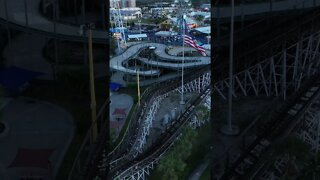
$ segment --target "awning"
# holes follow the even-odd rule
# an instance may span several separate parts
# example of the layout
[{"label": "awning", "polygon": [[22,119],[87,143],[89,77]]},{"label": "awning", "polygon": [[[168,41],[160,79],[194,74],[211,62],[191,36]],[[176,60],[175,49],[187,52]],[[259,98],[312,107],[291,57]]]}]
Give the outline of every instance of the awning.
[{"label": "awning", "polygon": [[109,87],[112,91],[117,91],[121,86],[122,88],[122,85],[118,83],[111,83],[110,82]]}]

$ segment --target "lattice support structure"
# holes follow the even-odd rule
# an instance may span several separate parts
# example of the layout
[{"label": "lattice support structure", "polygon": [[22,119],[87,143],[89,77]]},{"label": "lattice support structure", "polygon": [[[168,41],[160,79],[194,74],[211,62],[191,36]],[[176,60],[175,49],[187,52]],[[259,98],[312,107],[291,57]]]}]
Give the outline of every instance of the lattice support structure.
[{"label": "lattice support structure", "polygon": [[[312,76],[319,74],[320,56],[319,43],[320,45],[320,32],[318,32],[303,39],[273,56],[245,70],[233,75],[234,81],[233,96],[236,97],[242,95],[246,96],[250,94],[272,96],[280,96],[285,100],[287,93],[291,93],[290,90],[297,91],[300,87],[303,81]],[[210,85],[211,73],[207,73],[183,85],[184,92],[201,92],[206,86]],[[145,177],[141,173],[147,173],[145,167],[135,168],[131,167],[121,174],[123,175],[117,177],[117,179],[142,179]],[[309,118],[310,132],[301,133],[301,136],[308,142],[313,143],[313,149],[319,149],[319,144],[313,142],[319,142],[319,139],[313,140],[306,134],[310,133],[314,135],[320,126],[316,118]],[[213,93],[217,93],[221,98],[226,99],[226,95],[229,87],[228,78],[213,84]],[[265,177],[277,178],[276,177],[273,172],[267,173],[266,170]],[[308,117],[319,117],[319,114],[312,113],[312,115],[308,115]],[[181,86],[175,90],[181,93]],[[210,104],[210,98],[207,98],[206,103]],[[311,107],[308,113],[313,112]]]},{"label": "lattice support structure", "polygon": [[[211,80],[211,73],[208,72],[200,76],[192,81],[189,82],[184,84],[183,89],[184,87],[184,93],[186,92],[190,92],[199,93],[205,89],[209,84],[210,86]],[[180,94],[181,92],[182,88],[180,87],[175,90],[179,92]]]},{"label": "lattice support structure", "polygon": [[[192,129],[194,129],[198,128],[202,126],[210,120],[210,116],[209,115],[208,119],[204,120],[200,120],[197,114],[197,110],[196,113],[191,117],[190,122],[189,124]],[[204,100],[200,103],[205,106],[210,113],[211,106],[210,108],[210,106],[211,102],[210,104],[211,99],[211,95],[210,93],[203,99]]]},{"label": "lattice support structure", "polygon": [[168,149],[159,156],[152,161],[146,165],[140,166],[139,165],[130,167],[126,170],[112,179],[116,180],[145,180],[145,176],[148,175],[149,175],[150,171],[155,168],[155,167],[159,162],[159,161],[161,158],[167,151],[172,145],[168,147]]},{"label": "lattice support structure", "polygon": [[[115,178],[113,179],[120,180],[144,180],[146,174],[149,174],[150,170],[154,168],[154,167],[158,162],[162,156],[174,143],[172,143],[164,152],[153,161],[147,165],[140,167],[142,166],[137,166],[128,168],[128,169],[120,174]],[[195,79],[195,80],[188,83],[184,84],[184,88],[188,88],[188,91],[184,91],[187,92],[194,92],[199,93],[204,90],[205,90],[206,87],[210,85],[211,77],[211,73],[206,73]],[[206,107],[210,108],[211,98],[211,94],[210,92],[206,94],[201,103],[205,105]],[[160,98],[159,103],[157,107],[159,107],[160,101],[166,97],[171,93],[178,91],[181,92],[181,87],[180,87],[176,89],[160,96],[155,99]],[[136,149],[135,152],[142,152],[142,150],[143,149]],[[179,137],[178,136],[175,140],[179,139]],[[138,140],[137,142],[142,142]],[[153,115],[156,113],[152,113]],[[143,140],[145,141],[145,137]],[[156,110],[156,108],[153,109]]]},{"label": "lattice support structure", "polygon": [[141,129],[139,132],[138,137],[136,142],[134,143],[133,148],[130,152],[133,156],[134,157],[136,157],[138,154],[143,152],[143,149],[146,144],[147,140],[147,135],[149,135],[150,129],[152,127],[152,123],[155,118],[155,114],[156,114],[160,106],[162,100],[171,94],[174,91],[171,91],[164,94],[154,98],[151,102],[152,102],[152,104],[147,112],[146,116],[142,125],[140,128]]},{"label": "lattice support structure", "polygon": [[[319,150],[320,142],[319,143],[320,137],[320,131],[319,133],[320,127],[320,96],[318,91],[320,88],[319,82],[318,84],[312,87],[300,97],[300,99],[292,108],[288,110],[287,115],[293,117],[301,113],[298,117],[300,122],[299,124],[299,129],[295,130],[294,135],[295,135],[311,146],[311,150],[314,155],[318,154]],[[255,179],[262,180],[280,180],[283,176],[290,160],[288,154],[283,155],[278,157],[277,158],[274,164],[274,166],[264,169],[262,173]],[[309,101],[311,102],[307,104],[307,108],[304,108],[304,103],[308,102]]]},{"label": "lattice support structure", "polygon": [[303,117],[304,122],[303,123],[303,128],[297,131],[297,133],[298,137],[311,146],[311,151],[313,155],[317,155],[320,150],[320,99],[319,99],[314,103],[312,104],[310,108],[306,111]]},{"label": "lattice support structure", "polygon": [[257,177],[257,180],[281,180],[282,177],[285,172],[289,162],[289,156],[287,155],[283,156],[281,156],[277,157],[275,161],[272,166],[263,172],[260,177]]},{"label": "lattice support structure", "polygon": [[121,176],[121,175],[114,179],[117,180],[144,180],[146,179],[146,175],[149,175],[151,170],[153,169],[158,162],[156,159],[155,161],[150,163],[150,164],[147,165],[142,168],[134,167],[131,169],[131,172],[129,176]]},{"label": "lattice support structure", "polygon": [[113,15],[115,26],[116,29],[120,31],[119,32],[121,35],[121,43],[118,39],[118,47],[120,50],[122,45],[126,46],[126,37],[125,35],[123,23],[120,9],[119,0],[112,0],[113,4],[114,4],[115,12]]},{"label": "lattice support structure", "polygon": [[[272,96],[280,96],[286,99],[286,94],[291,90],[297,91],[303,81],[316,74],[319,73],[320,57],[320,50],[319,46],[320,42],[320,31],[314,34],[300,40],[300,41],[285,49],[273,56],[245,70],[233,75],[234,85],[233,96],[236,97],[240,95],[248,96],[248,94]],[[226,100],[229,83],[228,77],[227,79],[214,83],[213,88],[213,93],[217,93],[222,98]]]}]

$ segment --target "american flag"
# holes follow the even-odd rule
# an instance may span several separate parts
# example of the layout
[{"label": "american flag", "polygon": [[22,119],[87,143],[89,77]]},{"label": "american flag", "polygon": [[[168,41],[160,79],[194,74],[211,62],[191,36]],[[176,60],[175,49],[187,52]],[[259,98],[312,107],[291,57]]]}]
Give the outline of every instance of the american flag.
[{"label": "american flag", "polygon": [[197,50],[204,56],[206,56],[205,50],[206,49],[201,46],[197,44],[196,40],[194,40],[191,36],[185,35],[184,36],[184,42],[185,44],[190,46]]},{"label": "american flag", "polygon": [[184,25],[182,26],[186,27],[185,29],[184,42],[187,46],[188,45],[197,50],[201,53],[202,56],[207,56],[205,52],[205,48],[201,47],[203,46],[198,45],[196,40],[190,36],[186,34],[189,34],[189,29],[187,25],[185,19],[184,21]]}]

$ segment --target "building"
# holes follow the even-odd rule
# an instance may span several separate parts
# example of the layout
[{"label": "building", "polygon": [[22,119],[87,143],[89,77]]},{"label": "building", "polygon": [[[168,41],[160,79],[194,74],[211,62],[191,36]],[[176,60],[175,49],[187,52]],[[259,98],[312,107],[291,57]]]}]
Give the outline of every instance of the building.
[{"label": "building", "polygon": [[166,14],[171,13],[177,10],[177,8],[175,7],[165,7],[161,8],[159,7],[155,7],[157,8],[152,8],[150,9],[150,13],[156,15],[156,14],[161,15],[159,14],[164,13]]},{"label": "building", "polygon": [[210,10],[211,6],[211,4],[203,4],[199,7],[202,9],[206,11]]},{"label": "building", "polygon": [[[194,28],[198,27],[198,23],[192,18],[187,16],[185,19],[188,26],[188,27],[192,29],[193,28]],[[177,24],[178,22],[177,23],[177,18],[175,17],[173,18],[169,18],[171,22],[171,24]]]},{"label": "building", "polygon": [[[141,18],[142,14],[141,13],[141,8],[136,7],[133,7],[129,8],[124,8],[120,9],[120,12],[123,20],[128,20],[132,19]],[[110,17],[112,21],[114,17],[114,14],[116,14],[118,10],[114,8],[110,8]]]},{"label": "building", "polygon": [[[119,5],[121,9],[124,8],[129,8],[136,7],[136,0],[117,0],[119,1]],[[110,8],[114,8],[113,0],[110,0]]]}]

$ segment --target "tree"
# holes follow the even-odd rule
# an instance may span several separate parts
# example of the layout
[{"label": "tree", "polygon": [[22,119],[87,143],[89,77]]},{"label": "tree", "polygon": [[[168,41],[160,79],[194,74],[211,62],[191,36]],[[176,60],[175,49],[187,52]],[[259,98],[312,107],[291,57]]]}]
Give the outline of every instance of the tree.
[{"label": "tree", "polygon": [[195,20],[201,25],[202,24],[205,17],[202,15],[197,15],[193,17],[195,18]]},{"label": "tree", "polygon": [[179,179],[183,178],[181,176],[187,165],[186,163],[186,159],[190,156],[192,150],[193,144],[195,141],[198,133],[194,130],[189,127],[185,127],[182,131],[182,133],[180,137],[174,145],[172,149],[161,159],[157,169],[162,175],[162,179],[178,180]]}]

